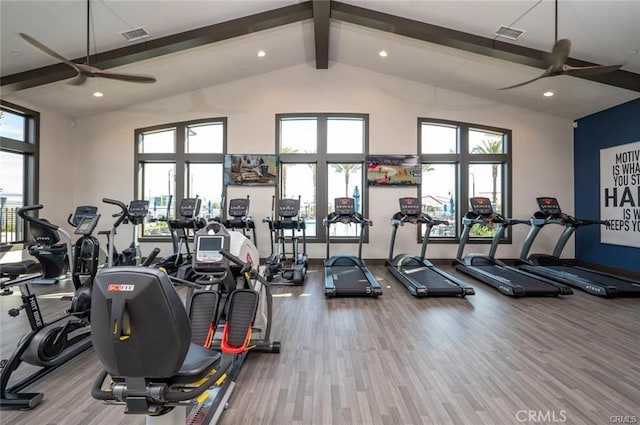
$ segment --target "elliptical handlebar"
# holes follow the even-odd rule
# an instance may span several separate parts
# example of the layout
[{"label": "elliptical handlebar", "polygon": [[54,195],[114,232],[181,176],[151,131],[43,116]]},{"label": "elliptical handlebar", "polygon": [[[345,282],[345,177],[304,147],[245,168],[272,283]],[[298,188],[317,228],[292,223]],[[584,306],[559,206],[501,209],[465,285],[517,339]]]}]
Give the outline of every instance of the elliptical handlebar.
[{"label": "elliptical handlebar", "polygon": [[348,214],[350,215],[338,214],[332,211],[323,222],[325,226],[329,226],[331,224],[339,223],[341,222],[345,224],[350,223],[360,224],[369,226],[373,226],[373,222],[369,219],[358,213]]},{"label": "elliptical handlebar", "polygon": [[54,231],[59,231],[59,226],[53,224],[43,220],[29,216],[30,215],[25,214],[30,211],[39,210],[43,208],[43,204],[36,204],[22,207],[17,210],[17,213],[23,220],[31,222]]},{"label": "elliptical handlebar", "polygon": [[242,260],[238,257],[232,254],[226,249],[222,248],[224,249],[219,250],[219,253],[230,261],[241,267],[240,273],[250,273],[251,278],[255,278],[268,288],[272,285],[249,263]]},{"label": "elliptical handlebar", "polygon": [[104,198],[101,200],[105,203],[115,205],[119,207],[122,211],[111,216],[115,217],[119,217],[113,225],[113,228],[117,228],[121,224],[129,217],[128,208],[123,202],[116,200],[108,198]]}]

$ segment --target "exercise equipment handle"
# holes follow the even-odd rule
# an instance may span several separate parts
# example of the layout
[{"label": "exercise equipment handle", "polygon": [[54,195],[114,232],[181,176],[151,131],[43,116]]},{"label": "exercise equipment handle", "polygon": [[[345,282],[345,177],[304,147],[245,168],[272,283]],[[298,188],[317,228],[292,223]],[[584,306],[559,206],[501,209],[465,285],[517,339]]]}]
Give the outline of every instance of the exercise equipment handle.
[{"label": "exercise equipment handle", "polygon": [[155,247],[157,248],[154,248],[141,265],[145,267],[146,267],[150,266],[160,252],[160,248]]},{"label": "exercise equipment handle", "polygon": [[23,220],[31,222],[54,231],[58,231],[59,226],[53,224],[43,220],[32,217],[26,214],[26,213],[30,211],[37,210],[44,208],[42,204],[34,204],[36,205],[25,206],[18,209],[17,213]]},{"label": "exercise equipment handle", "polygon": [[238,257],[232,254],[226,249],[222,249],[218,252],[226,258],[237,265],[241,266],[241,273],[249,272],[252,278],[259,280],[266,287],[270,287],[271,285],[268,281],[257,272],[257,270],[253,268],[251,264],[242,260]]},{"label": "exercise equipment handle", "polygon": [[113,227],[116,228],[128,217],[128,208],[123,202],[116,200],[108,198],[104,198],[101,200],[105,203],[115,205],[121,208],[122,212],[120,213],[114,214],[113,217],[115,217],[119,216],[118,220],[114,223]]}]

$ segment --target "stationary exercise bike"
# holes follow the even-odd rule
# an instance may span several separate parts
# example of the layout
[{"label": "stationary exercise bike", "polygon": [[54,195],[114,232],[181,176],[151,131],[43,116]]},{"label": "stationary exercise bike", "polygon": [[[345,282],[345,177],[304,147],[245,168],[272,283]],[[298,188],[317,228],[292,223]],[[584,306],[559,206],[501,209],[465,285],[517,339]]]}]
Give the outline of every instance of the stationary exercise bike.
[{"label": "stationary exercise bike", "polygon": [[[19,277],[0,283],[0,290],[19,285],[22,304],[10,310],[9,315],[16,318],[23,309],[28,318],[31,330],[22,336],[10,358],[0,362],[0,408],[32,409],[43,399],[43,393],[26,393],[20,391],[82,352],[91,346],[89,321],[90,317],[91,289],[97,266],[97,254],[83,259],[81,264],[76,263],[74,253],[80,252],[83,247],[92,246],[91,253],[97,252],[98,242],[91,234],[97,225],[99,215],[85,216],[78,225],[74,233],[82,236],[76,243],[76,250],[72,249],[71,236],[63,229],[45,220],[27,215],[29,211],[43,209],[42,205],[25,206],[18,210],[18,215],[29,224],[31,230],[55,239],[60,234],[65,241],[70,264],[69,269],[73,271],[73,282],[76,290],[69,309],[64,315],[50,322],[45,322],[35,294],[31,292],[30,286],[34,281],[33,276]],[[11,376],[23,362],[41,368],[9,387]],[[88,269],[89,273],[80,272]]]},{"label": "stationary exercise bike", "polygon": [[[286,281],[296,285],[303,285],[308,265],[308,259],[306,251],[306,227],[304,218],[299,216],[300,199],[280,199],[277,203],[274,196],[272,200],[272,217],[268,217],[262,220],[268,224],[270,232],[271,253],[266,260],[266,279],[271,282],[275,275],[279,275]],[[288,256],[287,247],[288,240],[291,244],[291,257]],[[297,232],[301,232],[302,253],[299,248],[300,237]]]}]

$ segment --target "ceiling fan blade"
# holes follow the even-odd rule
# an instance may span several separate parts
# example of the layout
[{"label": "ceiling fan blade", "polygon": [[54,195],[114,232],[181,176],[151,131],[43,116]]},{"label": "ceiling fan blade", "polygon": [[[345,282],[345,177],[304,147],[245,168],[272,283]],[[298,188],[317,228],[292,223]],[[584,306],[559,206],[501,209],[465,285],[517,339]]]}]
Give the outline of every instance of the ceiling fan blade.
[{"label": "ceiling fan blade", "polygon": [[76,63],[70,61],[56,52],[47,47],[32,37],[28,35],[23,33],[19,33],[22,38],[30,44],[45,53],[72,67],[78,72],[81,72]]},{"label": "ceiling fan blade", "polygon": [[556,42],[553,47],[550,57],[551,68],[555,71],[560,71],[568,58],[570,54],[571,46],[571,41],[568,39],[561,39]]},{"label": "ceiling fan blade", "polygon": [[617,71],[624,65],[598,66],[574,67],[567,65],[563,66],[563,73],[567,75],[576,76],[588,76],[604,74]]},{"label": "ceiling fan blade", "polygon": [[79,86],[85,83],[88,77],[87,73],[81,72],[80,72],[77,77],[69,81],[68,82],[69,85]]},{"label": "ceiling fan blade", "polygon": [[533,79],[514,85],[506,87],[500,88],[497,90],[505,90],[520,87],[528,84],[538,80],[542,78],[549,77],[551,72],[551,66],[544,71],[544,73]]},{"label": "ceiling fan blade", "polygon": [[104,71],[96,70],[92,72],[91,76],[104,78],[122,81],[128,82],[139,83],[155,83],[156,81],[155,77],[143,75],[123,74]]}]

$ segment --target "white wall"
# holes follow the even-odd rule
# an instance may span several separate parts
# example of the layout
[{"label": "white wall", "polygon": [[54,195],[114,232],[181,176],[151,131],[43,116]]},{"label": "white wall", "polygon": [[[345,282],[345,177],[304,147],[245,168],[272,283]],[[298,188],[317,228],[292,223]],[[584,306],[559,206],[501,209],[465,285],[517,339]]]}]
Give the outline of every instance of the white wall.
[{"label": "white wall", "polygon": [[[573,134],[570,120],[511,106],[339,64],[332,64],[329,70],[318,70],[306,64],[212,87],[195,93],[189,93],[114,112],[79,119],[71,132],[62,119],[47,118],[48,113],[44,113],[42,132],[52,144],[42,154],[41,194],[43,200],[56,197],[69,204],[59,208],[69,211],[77,204],[96,204],[104,213],[100,228],[109,228],[111,210],[101,203],[102,197],[110,197],[128,202],[133,196],[133,165],[134,129],[166,123],[208,117],[228,116],[228,153],[275,153],[275,113],[327,112],[368,113],[370,117],[370,152],[380,154],[417,153],[417,117],[425,117],[456,120],[513,129],[513,171],[514,217],[527,218],[535,209],[534,196],[549,195],[558,197],[563,205],[573,205]],[[370,239],[363,252],[364,258],[386,258],[391,230],[389,219],[398,209],[396,198],[416,194],[413,188],[371,188],[369,214],[374,223]],[[270,214],[272,188],[233,187],[229,196],[251,196],[251,214],[257,222],[261,255],[269,253],[267,227],[260,220]],[[528,228],[521,226],[515,230],[514,243],[500,247],[498,255],[504,258],[516,258]],[[457,245],[431,244],[428,253],[431,258],[454,258]],[[403,228],[405,236],[397,240],[397,252],[418,251],[413,232]],[[533,251],[550,251],[557,234],[545,228]],[[53,178],[61,167],[62,174],[75,182],[70,196],[69,187],[55,184]],[[324,245],[312,244],[309,251],[311,258],[324,258]],[[333,246],[332,252],[354,252],[354,245]],[[119,237],[121,246],[130,239],[124,228]],[[573,248],[570,244],[564,256],[573,257]],[[68,143],[69,132],[73,134],[73,147]],[[152,246],[143,246],[143,252],[148,252]],[[166,253],[169,244],[161,246]]]}]

